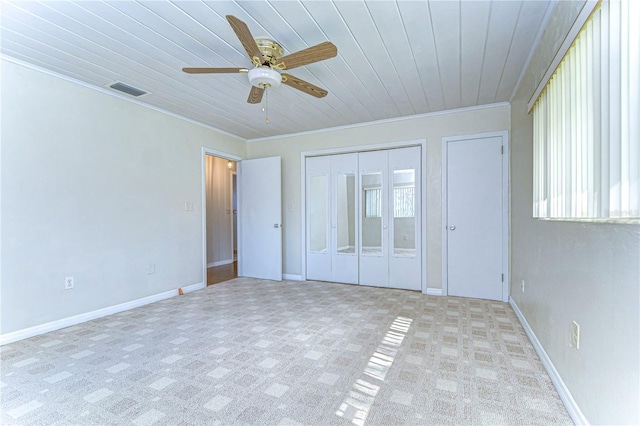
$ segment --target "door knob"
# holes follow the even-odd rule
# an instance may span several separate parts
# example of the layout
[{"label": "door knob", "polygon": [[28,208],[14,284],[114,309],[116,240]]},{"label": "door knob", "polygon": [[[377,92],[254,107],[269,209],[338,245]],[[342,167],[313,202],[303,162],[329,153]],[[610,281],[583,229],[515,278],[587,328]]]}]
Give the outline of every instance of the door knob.
[{"label": "door knob", "polygon": [[456,226],[452,225],[448,228],[452,231],[456,229]]},{"label": "door knob", "polygon": [[278,224],[274,224],[273,226],[274,228],[278,228],[282,226]]}]

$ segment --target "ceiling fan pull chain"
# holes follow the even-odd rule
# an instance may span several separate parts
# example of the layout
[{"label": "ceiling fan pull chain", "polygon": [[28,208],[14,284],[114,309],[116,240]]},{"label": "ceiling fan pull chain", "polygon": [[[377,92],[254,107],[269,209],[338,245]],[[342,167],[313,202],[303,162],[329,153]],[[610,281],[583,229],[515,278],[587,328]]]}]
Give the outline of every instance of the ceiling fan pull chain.
[{"label": "ceiling fan pull chain", "polygon": [[269,92],[266,88],[265,90],[265,118],[266,116],[265,123],[268,124],[269,124],[268,113],[268,92]]}]

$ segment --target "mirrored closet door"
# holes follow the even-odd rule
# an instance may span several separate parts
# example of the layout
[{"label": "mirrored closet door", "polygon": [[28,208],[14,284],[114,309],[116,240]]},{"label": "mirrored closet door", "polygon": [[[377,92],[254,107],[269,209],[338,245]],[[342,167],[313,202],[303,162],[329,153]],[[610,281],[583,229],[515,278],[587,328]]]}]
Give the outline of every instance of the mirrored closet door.
[{"label": "mirrored closet door", "polygon": [[422,278],[421,227],[421,147],[409,147],[394,149],[306,158],[306,275],[307,279],[417,290],[421,289]]},{"label": "mirrored closet door", "polygon": [[306,198],[307,228],[307,279],[339,282],[344,283],[358,284],[358,263],[357,228],[358,200],[356,188],[358,154],[354,153],[329,156],[311,157],[306,159]]}]

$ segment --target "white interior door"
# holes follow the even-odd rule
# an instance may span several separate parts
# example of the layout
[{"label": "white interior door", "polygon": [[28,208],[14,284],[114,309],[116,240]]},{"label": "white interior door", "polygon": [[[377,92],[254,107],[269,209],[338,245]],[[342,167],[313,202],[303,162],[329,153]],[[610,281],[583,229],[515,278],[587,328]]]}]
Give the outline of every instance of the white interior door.
[{"label": "white interior door", "polygon": [[447,244],[447,281],[448,295],[497,300],[502,300],[503,292],[503,270],[502,266],[503,254],[503,179],[502,136],[472,139],[450,140],[446,142],[446,179],[447,216],[445,220]]},{"label": "white interior door", "polygon": [[281,157],[272,157],[240,161],[239,213],[240,219],[239,275],[243,276],[281,281],[282,277],[282,239],[281,186]]}]

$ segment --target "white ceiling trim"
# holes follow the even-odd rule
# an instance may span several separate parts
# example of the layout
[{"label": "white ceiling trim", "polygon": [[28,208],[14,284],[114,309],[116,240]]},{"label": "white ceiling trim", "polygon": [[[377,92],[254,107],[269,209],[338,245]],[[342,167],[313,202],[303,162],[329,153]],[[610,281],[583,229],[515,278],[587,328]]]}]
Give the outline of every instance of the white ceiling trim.
[{"label": "white ceiling trim", "polygon": [[171,116],[208,129],[227,136],[247,142],[247,140],[239,136],[187,117],[137,100],[137,99],[121,94],[114,90],[103,87],[93,85],[74,78],[24,61],[10,56],[10,55],[0,53],[0,60],[5,60],[35,71],[58,78],[104,94],[109,95],[134,104]]},{"label": "white ceiling trim", "polygon": [[277,140],[286,138],[317,134],[329,132],[370,126],[374,125],[399,122],[403,121],[451,114],[506,106],[510,106],[510,102],[499,102],[490,104],[466,107],[413,115],[394,118],[377,120],[368,122],[354,124],[321,129],[267,137],[247,139],[246,141],[249,143],[273,140]]}]

